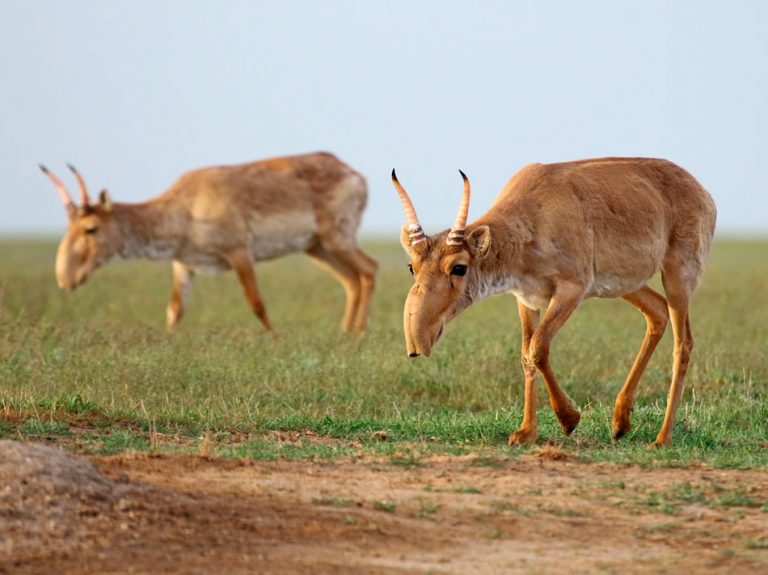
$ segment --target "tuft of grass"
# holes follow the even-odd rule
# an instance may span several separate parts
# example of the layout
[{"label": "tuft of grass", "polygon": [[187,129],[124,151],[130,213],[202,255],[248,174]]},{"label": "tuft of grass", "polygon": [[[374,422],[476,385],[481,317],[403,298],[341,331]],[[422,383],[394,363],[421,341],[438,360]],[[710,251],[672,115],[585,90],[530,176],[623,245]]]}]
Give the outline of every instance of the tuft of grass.
[{"label": "tuft of grass", "polygon": [[373,502],[374,509],[375,509],[391,513],[395,512],[397,507],[396,503],[388,500],[377,500]]},{"label": "tuft of grass", "polygon": [[0,420],[0,439],[12,438],[15,428],[13,425],[6,421]]},{"label": "tuft of grass", "polygon": [[661,534],[665,535],[673,533],[679,529],[680,525],[674,522],[661,522],[645,527],[637,528],[636,533],[641,537],[657,534]]},{"label": "tuft of grass", "polygon": [[410,451],[404,454],[402,453],[396,453],[390,457],[390,462],[391,464],[408,468],[412,468],[422,466],[420,454],[414,451]]},{"label": "tuft of grass", "polygon": [[716,501],[717,505],[725,507],[760,507],[762,504],[751,497],[742,489],[735,491],[723,493]]},{"label": "tuft of grass", "polygon": [[96,454],[108,455],[126,451],[147,451],[151,448],[148,440],[129,432],[119,430],[103,438],[101,447],[95,450]]},{"label": "tuft of grass", "polygon": [[573,509],[565,507],[549,506],[547,507],[542,507],[541,510],[542,512],[557,516],[564,517],[584,517],[586,514],[578,510]]},{"label": "tuft of grass", "polygon": [[434,515],[442,508],[442,504],[431,500],[423,498],[419,500],[419,508],[415,514],[416,517],[421,518],[428,517]]},{"label": "tuft of grass", "polygon": [[223,457],[242,458],[249,458],[255,460],[269,461],[282,460],[297,460],[310,458],[327,459],[342,456],[349,456],[354,452],[351,448],[341,445],[332,445],[315,443],[303,441],[297,444],[279,444],[268,438],[259,437],[234,445],[225,445],[215,450],[216,454]]},{"label": "tuft of grass", "polygon": [[472,486],[461,486],[454,489],[453,492],[457,493],[466,494],[483,494],[482,490]]},{"label": "tuft of grass", "polygon": [[626,487],[624,480],[605,480],[598,482],[597,486],[602,489],[616,490],[616,489],[620,490],[624,490]]},{"label": "tuft of grass", "polygon": [[477,457],[471,461],[471,466],[476,467],[483,467],[490,468],[499,469],[504,467],[504,462],[499,459],[491,457]]},{"label": "tuft of grass", "polygon": [[33,438],[63,436],[71,435],[71,431],[65,423],[36,419],[28,419],[21,427],[22,433]]},{"label": "tuft of grass", "polygon": [[677,500],[687,503],[705,503],[707,500],[706,490],[704,486],[699,486],[693,485],[688,481],[687,481],[676,484],[673,488],[673,497]]},{"label": "tuft of grass", "polygon": [[764,539],[752,540],[746,540],[743,544],[745,548],[752,549],[759,549],[761,550],[768,549],[768,538],[762,538]]},{"label": "tuft of grass", "polygon": [[[670,515],[677,515],[684,506],[695,505],[713,508],[722,507],[735,508],[746,507],[757,508],[761,507],[761,502],[750,496],[748,488],[740,487],[725,486],[713,480],[708,480],[696,484],[686,481],[674,484],[661,489],[652,489],[647,486],[641,485],[630,491],[625,492],[626,501],[621,502],[622,506],[628,505],[636,510],[643,510],[653,512],[658,512]],[[739,511],[733,516],[739,516]]]},{"label": "tuft of grass", "polygon": [[329,506],[339,508],[344,508],[351,507],[355,505],[355,501],[350,498],[328,497],[316,497],[311,499],[311,503],[314,505],[325,506]]}]

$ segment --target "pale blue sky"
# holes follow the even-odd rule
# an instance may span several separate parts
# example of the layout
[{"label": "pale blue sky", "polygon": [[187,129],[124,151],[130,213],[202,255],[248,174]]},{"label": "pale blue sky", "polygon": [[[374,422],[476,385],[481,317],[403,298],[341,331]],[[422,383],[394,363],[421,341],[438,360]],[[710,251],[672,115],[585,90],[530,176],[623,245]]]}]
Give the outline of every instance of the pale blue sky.
[{"label": "pale blue sky", "polygon": [[403,215],[388,177],[395,166],[430,234],[451,225],[461,190],[459,167],[469,174],[474,190],[470,219],[482,214],[508,178],[524,164],[609,155],[666,156],[691,171],[713,194],[719,207],[719,234],[768,232],[768,2],[645,1],[392,1],[152,1],[3,0],[0,24],[0,195],[0,234],[63,231],[66,218],[53,188],[36,167],[41,161],[70,181],[65,162],[74,163],[94,190],[107,186],[117,201],[139,201],[159,194],[187,168],[323,149],[334,152],[367,176],[371,195],[362,233],[397,236]]}]

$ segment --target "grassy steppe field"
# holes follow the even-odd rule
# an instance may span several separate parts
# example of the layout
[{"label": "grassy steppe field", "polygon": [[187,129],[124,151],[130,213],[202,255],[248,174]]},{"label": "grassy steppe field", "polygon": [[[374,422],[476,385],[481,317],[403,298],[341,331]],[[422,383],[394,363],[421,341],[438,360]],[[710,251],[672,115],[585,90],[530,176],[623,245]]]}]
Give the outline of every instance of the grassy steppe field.
[{"label": "grassy steppe field", "polygon": [[[519,325],[513,296],[498,296],[478,302],[450,324],[430,359],[407,359],[401,329],[402,304],[411,282],[404,255],[396,242],[365,241],[365,249],[380,262],[380,272],[368,331],[361,344],[338,332],[344,297],[340,284],[300,255],[257,265],[256,274],[278,337],[265,333],[248,308],[233,273],[196,279],[184,320],[174,334],[165,333],[164,320],[171,279],[169,262],[118,261],[95,273],[86,285],[69,295],[58,291],[53,274],[56,241],[0,240],[0,438],[46,439],[86,453],[114,453],[126,450],[180,450],[259,459],[325,457],[361,452],[382,454],[407,465],[430,453],[481,453],[493,458],[512,457],[538,447],[507,448],[507,433],[518,428],[522,414],[523,387],[519,356]],[[707,271],[692,303],[692,327],[696,344],[671,448],[647,449],[661,426],[671,370],[672,328],[667,331],[639,386],[632,431],[617,444],[611,443],[609,426],[614,400],[643,338],[645,322],[641,314],[621,300],[591,300],[582,305],[555,340],[551,361],[561,383],[582,411],[582,422],[571,437],[563,436],[540,385],[539,444],[550,444],[581,459],[657,465],[687,465],[699,462],[714,466],[754,468],[768,465],[768,298],[768,241],[716,241]]]}]

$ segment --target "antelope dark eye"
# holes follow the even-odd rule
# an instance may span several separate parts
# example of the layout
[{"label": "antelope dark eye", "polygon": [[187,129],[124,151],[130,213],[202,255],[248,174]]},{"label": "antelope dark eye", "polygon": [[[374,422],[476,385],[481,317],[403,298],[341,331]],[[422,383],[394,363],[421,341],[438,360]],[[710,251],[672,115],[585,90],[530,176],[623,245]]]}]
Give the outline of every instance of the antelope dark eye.
[{"label": "antelope dark eye", "polygon": [[467,269],[467,265],[458,264],[454,265],[451,269],[451,275],[462,276],[466,275]]},{"label": "antelope dark eye", "polygon": [[411,274],[413,275],[414,273],[413,267],[411,263],[409,263],[408,266],[408,268]]},{"label": "antelope dark eye", "polygon": [[89,235],[92,235],[98,232],[98,227],[93,227],[91,228],[87,228],[85,229],[85,233]]}]

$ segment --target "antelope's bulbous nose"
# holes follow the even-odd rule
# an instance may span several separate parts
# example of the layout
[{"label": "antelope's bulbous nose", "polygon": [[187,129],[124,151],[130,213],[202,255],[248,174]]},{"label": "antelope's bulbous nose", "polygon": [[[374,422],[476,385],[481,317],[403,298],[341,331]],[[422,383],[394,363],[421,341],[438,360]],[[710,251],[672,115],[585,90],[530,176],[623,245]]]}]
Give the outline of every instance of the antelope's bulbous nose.
[{"label": "antelope's bulbous nose", "polygon": [[429,349],[425,347],[417,346],[415,350],[408,350],[408,358],[426,357],[424,358],[429,357],[431,353],[431,347]]},{"label": "antelope's bulbous nose", "polygon": [[75,286],[73,282],[69,281],[68,278],[62,277],[57,277],[57,284],[60,290],[67,292],[73,291]]},{"label": "antelope's bulbous nose", "polygon": [[66,274],[57,274],[57,283],[59,288],[63,291],[68,292],[73,292],[89,278],[87,273],[77,274],[76,278]]}]

